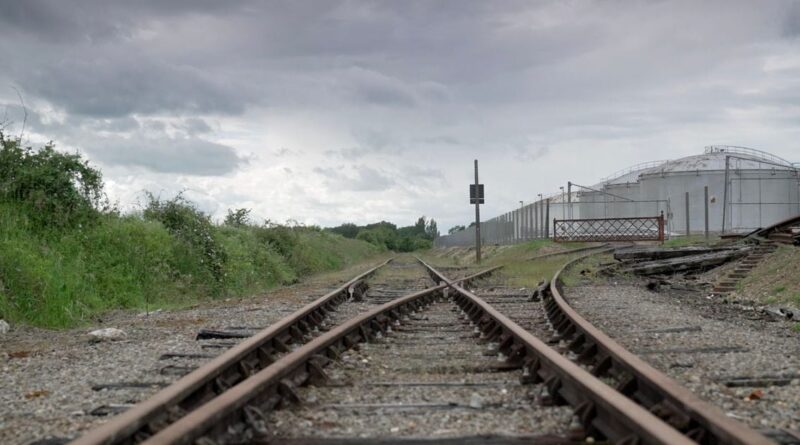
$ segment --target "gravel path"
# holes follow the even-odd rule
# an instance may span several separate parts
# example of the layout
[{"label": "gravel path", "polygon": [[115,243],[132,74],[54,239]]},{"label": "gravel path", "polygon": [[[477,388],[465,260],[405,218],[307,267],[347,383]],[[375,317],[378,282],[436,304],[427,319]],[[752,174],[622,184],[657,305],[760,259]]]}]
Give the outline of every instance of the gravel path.
[{"label": "gravel path", "polygon": [[[300,284],[275,290],[257,297],[208,303],[191,309],[163,311],[147,314],[124,312],[108,314],[103,321],[90,327],[61,331],[53,331],[15,325],[0,341],[0,366],[3,378],[0,384],[0,444],[26,444],[49,438],[73,438],[90,428],[106,421],[113,414],[143,400],[186,373],[236,343],[236,339],[196,341],[195,337],[199,329],[234,330],[244,333],[252,333],[278,320],[368,268],[365,263],[340,272],[318,276]],[[95,342],[86,334],[92,330],[107,327],[121,328],[128,335],[124,340]],[[196,358],[162,358],[163,353],[196,354]],[[103,385],[116,386],[103,389]]]},{"label": "gravel path", "polygon": [[565,296],[574,308],[596,326],[657,368],[684,384],[702,398],[718,405],[730,416],[758,429],[785,428],[796,430],[800,427],[800,344],[797,333],[792,333],[784,322],[770,322],[763,315],[708,300],[702,293],[686,291],[651,292],[639,285],[610,283],[606,285],[585,285],[566,289]]}]

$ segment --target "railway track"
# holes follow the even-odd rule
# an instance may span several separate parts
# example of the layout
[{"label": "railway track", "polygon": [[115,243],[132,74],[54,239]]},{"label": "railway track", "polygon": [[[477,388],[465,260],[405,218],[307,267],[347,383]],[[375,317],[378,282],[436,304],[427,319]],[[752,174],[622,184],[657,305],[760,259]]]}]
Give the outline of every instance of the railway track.
[{"label": "railway track", "polygon": [[[430,285],[430,280],[422,267],[414,261],[387,261],[357,276],[270,326],[252,335],[236,331],[215,331],[201,330],[197,337],[211,343],[203,344],[223,352],[141,403],[123,412],[106,423],[72,442],[76,444],[133,444],[142,442],[202,405],[218,396],[281,358],[312,338],[319,335],[349,317],[374,305],[383,303],[411,290],[420,290]],[[170,354],[176,359],[197,359],[196,354]]]},{"label": "railway track", "polygon": [[674,380],[654,368],[621,346],[578,314],[561,294],[560,276],[567,267],[589,256],[604,252],[600,251],[573,258],[558,270],[543,294],[543,304],[531,305],[529,294],[509,294],[507,288],[489,285],[484,287],[482,295],[502,310],[510,314],[512,319],[529,331],[542,338],[571,360],[579,364],[626,396],[672,426],[694,442],[704,444],[775,444],[770,438],[730,418],[718,407],[702,400]]},{"label": "railway track", "polygon": [[[571,443],[589,438],[623,444],[767,444],[771,441],[742,425],[715,415],[715,408],[689,397],[677,384],[645,374],[640,377],[622,352],[606,346],[590,325],[563,328],[566,323],[555,318],[563,351],[556,351],[540,339],[545,311],[553,316],[558,287],[538,314],[525,315],[525,301],[484,300],[467,289],[470,283],[495,271],[497,267],[452,280],[424,262],[396,261],[391,275],[386,264],[376,267],[238,345],[151,398],[76,441],[74,445],[129,444],[328,443],[392,443],[390,436],[413,437],[420,443],[444,440],[472,440],[478,443]],[[616,389],[606,383],[625,382]],[[420,277],[427,273],[436,285]],[[538,328],[529,323],[538,316]],[[563,317],[572,316],[567,305]]]}]

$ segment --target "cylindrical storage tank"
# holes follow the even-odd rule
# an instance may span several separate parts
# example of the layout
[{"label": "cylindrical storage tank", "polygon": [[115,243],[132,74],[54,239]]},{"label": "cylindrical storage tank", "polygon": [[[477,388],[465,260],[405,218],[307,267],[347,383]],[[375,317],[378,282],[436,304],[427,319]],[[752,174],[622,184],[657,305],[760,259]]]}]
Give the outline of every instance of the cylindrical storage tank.
[{"label": "cylindrical storage tank", "polygon": [[605,203],[607,196],[599,191],[584,190],[578,193],[579,199],[579,204],[578,206],[581,219],[587,219],[606,218],[606,210]]},{"label": "cylindrical storage tank", "polygon": [[[691,233],[702,233],[705,228],[705,211],[704,188],[708,186],[709,199],[708,206],[710,231],[718,232],[722,230],[724,207],[726,231],[748,231],[771,224],[799,213],[797,170],[790,167],[771,165],[774,161],[753,153],[744,153],[712,150],[702,155],[692,156],[668,162],[655,170],[640,175],[640,187],[643,200],[667,200],[669,204],[668,216],[669,220],[668,229],[677,234],[685,234],[687,229],[686,196],[688,191],[689,229]],[[725,189],[726,158],[729,158],[727,206],[725,203]]]},{"label": "cylindrical storage tank", "polygon": [[[603,189],[607,194],[606,198],[609,202],[605,204],[607,217],[612,218],[620,218],[645,216],[641,214],[644,210],[639,202],[641,200],[638,181],[635,183],[610,183],[605,185]],[[655,216],[652,214],[646,216]]]}]

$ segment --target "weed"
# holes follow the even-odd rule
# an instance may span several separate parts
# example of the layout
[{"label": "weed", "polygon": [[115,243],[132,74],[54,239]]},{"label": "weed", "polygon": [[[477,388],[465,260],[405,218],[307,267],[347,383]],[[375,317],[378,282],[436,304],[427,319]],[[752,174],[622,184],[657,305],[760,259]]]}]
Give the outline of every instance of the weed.
[{"label": "weed", "polygon": [[[769,296],[765,299],[765,303],[768,304],[774,304],[778,302],[778,298],[775,296]],[[737,285],[737,290],[739,290],[738,287]]]}]

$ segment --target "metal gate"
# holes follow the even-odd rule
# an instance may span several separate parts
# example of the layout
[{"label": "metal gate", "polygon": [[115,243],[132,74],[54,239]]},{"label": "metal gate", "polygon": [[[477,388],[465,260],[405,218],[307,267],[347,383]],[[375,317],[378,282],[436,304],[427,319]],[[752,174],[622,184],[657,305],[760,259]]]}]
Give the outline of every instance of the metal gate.
[{"label": "metal gate", "polygon": [[580,219],[554,220],[553,239],[558,242],[575,241],[664,241],[664,218],[663,214],[655,217],[604,218],[592,219]]}]

